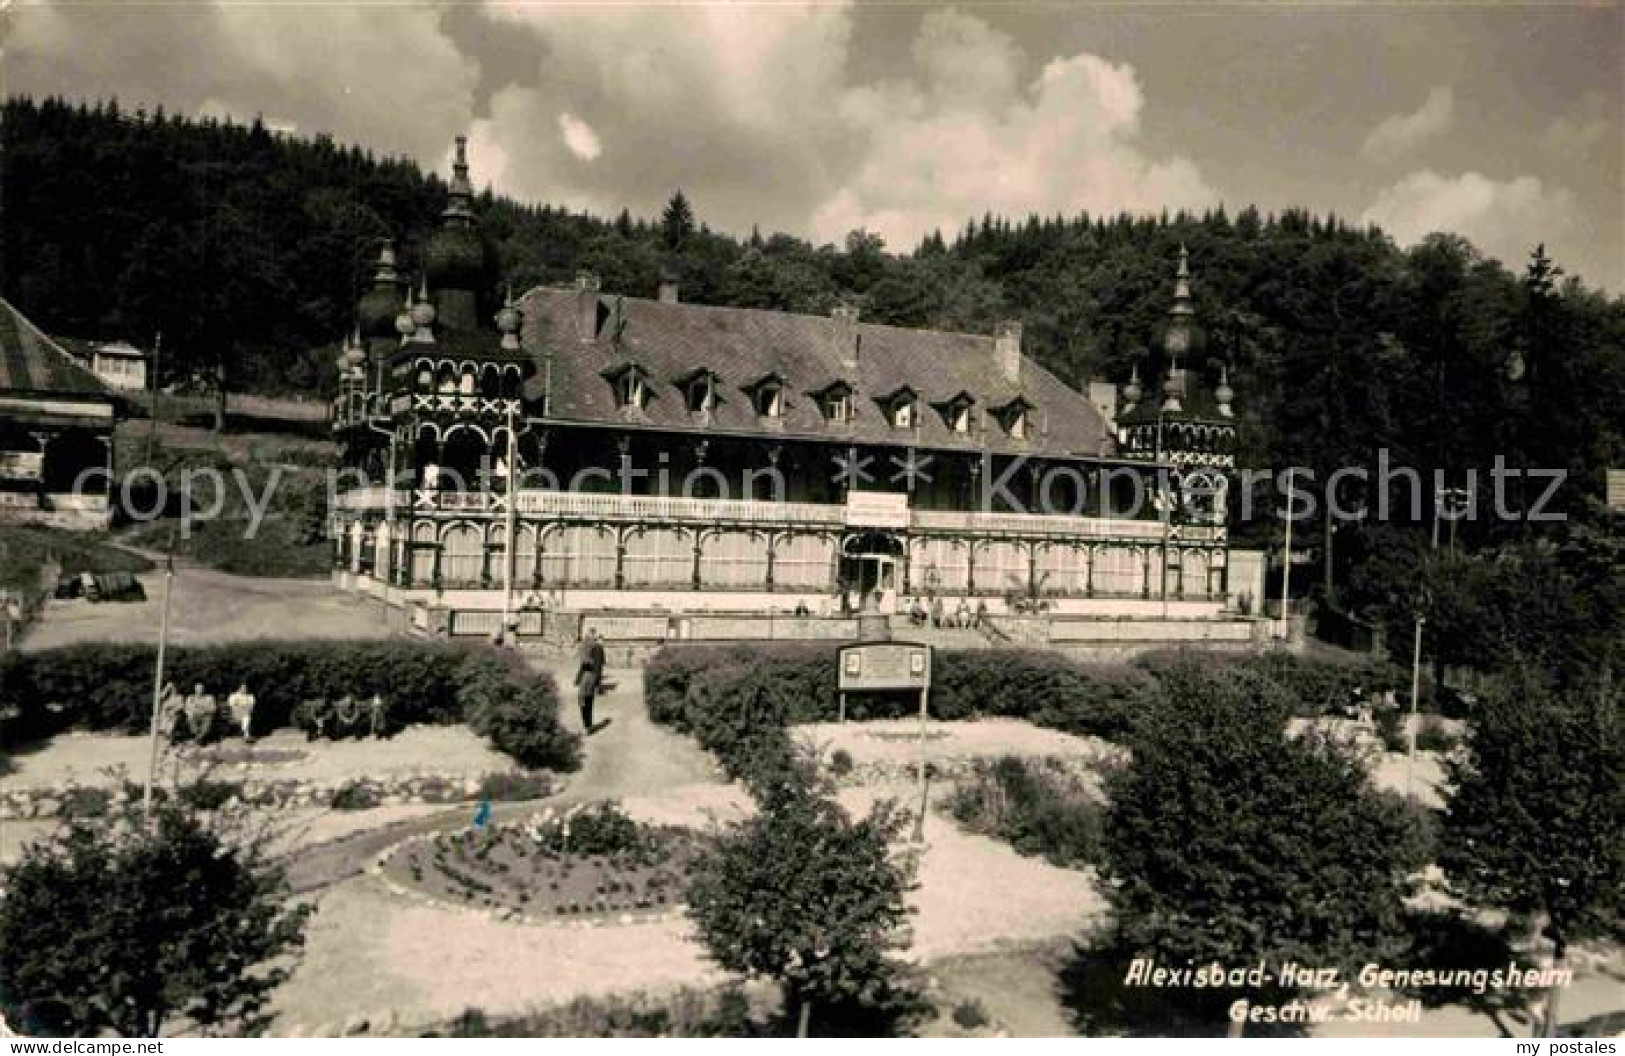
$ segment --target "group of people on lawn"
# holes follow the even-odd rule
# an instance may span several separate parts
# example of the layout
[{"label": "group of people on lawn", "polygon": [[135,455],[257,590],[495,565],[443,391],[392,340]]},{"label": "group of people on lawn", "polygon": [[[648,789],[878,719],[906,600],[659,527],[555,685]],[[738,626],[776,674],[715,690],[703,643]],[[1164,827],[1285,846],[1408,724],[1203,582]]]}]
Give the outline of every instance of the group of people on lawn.
[{"label": "group of people on lawn", "polygon": [[909,610],[910,622],[917,627],[931,626],[937,628],[964,629],[980,629],[986,621],[989,613],[985,600],[979,600],[973,613],[966,599],[961,598],[956,609],[949,615],[941,597],[932,597],[928,610],[922,598],[914,597]]},{"label": "group of people on lawn", "polygon": [[163,689],[160,702],[160,728],[170,740],[206,743],[227,737],[227,723],[239,730],[245,741],[252,741],[252,726],[256,699],[244,682],[225,699],[224,713],[216,697],[206,691],[203,683],[195,683],[193,693],[183,695],[171,681]]},{"label": "group of people on lawn", "polygon": [[[226,698],[223,707],[215,695],[208,693],[202,683],[195,684],[192,693],[183,695],[172,682],[166,684],[161,695],[159,719],[160,730],[170,742],[214,743],[239,732],[246,743],[254,742],[254,718],[257,701],[245,682]],[[294,718],[310,739],[326,736],[340,737],[354,735],[387,736],[390,731],[388,709],[382,697],[376,694],[368,702],[347,695],[337,701],[306,701],[296,711]]]}]

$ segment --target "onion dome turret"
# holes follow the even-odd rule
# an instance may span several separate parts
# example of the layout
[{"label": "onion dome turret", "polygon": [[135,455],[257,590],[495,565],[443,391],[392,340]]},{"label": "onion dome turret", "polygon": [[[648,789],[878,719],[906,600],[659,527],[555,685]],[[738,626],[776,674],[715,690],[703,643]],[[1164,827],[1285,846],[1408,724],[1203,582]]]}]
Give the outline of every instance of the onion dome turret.
[{"label": "onion dome turret", "polygon": [[506,291],[504,303],[494,317],[495,324],[502,335],[500,344],[505,351],[517,351],[521,349],[521,343],[518,335],[522,324],[522,314],[513,298],[511,286]]},{"label": "onion dome turret", "polygon": [[393,242],[386,239],[381,245],[370,287],[357,304],[357,317],[362,339],[386,339],[395,336],[395,317],[402,305],[402,287]]},{"label": "onion dome turret", "polygon": [[484,284],[486,272],[486,247],[474,222],[473,193],[466,156],[466,137],[460,136],[456,139],[455,162],[441,225],[425,246],[423,257],[426,279],[437,291],[443,323],[458,329],[473,330],[478,327],[474,308],[475,292]]}]

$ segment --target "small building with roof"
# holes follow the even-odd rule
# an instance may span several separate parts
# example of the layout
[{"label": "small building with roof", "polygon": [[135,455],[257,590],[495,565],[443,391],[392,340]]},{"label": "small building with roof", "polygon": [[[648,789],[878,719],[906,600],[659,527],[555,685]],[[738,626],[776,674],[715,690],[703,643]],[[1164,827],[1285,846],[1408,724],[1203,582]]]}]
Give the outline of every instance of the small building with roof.
[{"label": "small building with roof", "polygon": [[[489,259],[475,223],[463,141],[459,138],[448,204],[412,278],[386,242],[339,359],[334,425],[346,487],[335,506],[336,574],[341,582],[421,611],[439,609],[450,633],[489,633],[502,621],[534,634],[550,619],[599,628],[608,638],[781,636],[792,622],[805,634],[846,634],[844,618],[861,607],[902,616],[919,601],[995,615],[1047,613],[1059,619],[1163,620],[1157,641],[1251,635],[1224,623],[1228,550],[1222,503],[1163,515],[1157,478],[1197,468],[1224,476],[1234,441],[1205,431],[1211,422],[1164,405],[1151,420],[1136,396],[1123,405],[1107,383],[1080,394],[1025,354],[1019,321],[976,335],[866,323],[852,306],[821,316],[683,303],[671,279],[650,299],[602,289],[595,275],[497,300],[486,323],[478,306]],[[1180,259],[1169,331],[1189,326],[1188,262]],[[1232,397],[1226,384],[1212,392],[1214,422],[1226,417]],[[1170,445],[1146,447],[1147,421]]]},{"label": "small building with roof", "polygon": [[108,386],[8,302],[0,298],[0,522],[41,524],[74,529],[101,529],[110,524],[113,463],[113,431],[119,406],[117,397]]},{"label": "small building with roof", "polygon": [[144,391],[148,384],[148,354],[125,340],[95,343],[90,350],[92,372],[112,388],[124,391]]}]

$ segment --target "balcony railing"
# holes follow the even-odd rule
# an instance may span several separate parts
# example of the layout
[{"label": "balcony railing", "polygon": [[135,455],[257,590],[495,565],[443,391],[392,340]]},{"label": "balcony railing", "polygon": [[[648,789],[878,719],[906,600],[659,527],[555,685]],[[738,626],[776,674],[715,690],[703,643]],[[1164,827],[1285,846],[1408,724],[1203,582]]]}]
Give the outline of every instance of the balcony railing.
[{"label": "balcony railing", "polygon": [[452,394],[412,394],[411,407],[420,410],[434,410],[501,415],[522,413],[522,404],[518,398],[473,394],[456,393]]},{"label": "balcony railing", "polygon": [[[381,485],[374,485],[354,488],[337,495],[334,501],[338,508],[352,510],[385,509],[390,505],[391,495],[390,489]],[[394,504],[401,509],[409,508],[412,500],[410,493],[403,491],[396,491],[393,495]]]},{"label": "balcony railing", "polygon": [[[848,505],[744,500],[727,500],[523,489],[517,496],[517,513],[524,516],[585,518],[632,522],[761,525],[804,525],[838,527],[850,525]],[[1018,536],[1066,536],[1083,539],[1161,541],[1165,527],[1159,521],[992,512],[910,510],[907,525],[916,530],[949,531]],[[398,492],[394,498],[399,508],[462,513],[494,513],[506,510],[506,496],[500,492],[419,489],[410,493]],[[387,489],[376,486],[352,490],[339,498],[344,508],[381,508],[387,503]],[[1172,537],[1189,542],[1218,540],[1222,532],[1211,526],[1186,525],[1168,529]]]},{"label": "balcony railing", "polygon": [[526,490],[518,494],[518,513],[586,516],[628,520],[716,522],[755,524],[844,524],[845,506],[839,505],[743,500],[718,500],[674,497]]},{"label": "balcony railing", "polygon": [[[912,511],[911,524],[915,529],[965,531],[998,534],[1052,534],[1112,539],[1161,540],[1163,532],[1161,521],[993,512],[939,511]],[[1184,539],[1210,539],[1216,534],[1211,527],[1182,526],[1177,534]]]}]

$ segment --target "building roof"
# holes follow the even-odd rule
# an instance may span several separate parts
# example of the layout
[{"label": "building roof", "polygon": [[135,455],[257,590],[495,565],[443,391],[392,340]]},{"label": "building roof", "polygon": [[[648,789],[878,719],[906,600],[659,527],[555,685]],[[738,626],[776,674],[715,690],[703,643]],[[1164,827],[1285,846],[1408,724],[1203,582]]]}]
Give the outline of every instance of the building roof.
[{"label": "building roof", "polygon": [[142,350],[124,341],[115,341],[113,342],[101,342],[93,344],[93,353],[108,356],[143,359],[148,355]]},{"label": "building roof", "polygon": [[115,397],[110,388],[76,360],[56,341],[46,335],[7,301],[0,299],[0,392],[36,395]]},{"label": "building roof", "polygon": [[[900,328],[829,317],[608,296],[576,289],[536,288],[521,298],[523,345],[532,356],[553,355],[550,371],[538,370],[528,383],[527,396],[540,399],[551,377],[550,417],[572,421],[706,433],[922,446],[1048,455],[1095,456],[1111,454],[1114,443],[1107,424],[1090,400],[1028,358],[1020,357],[1018,378],[1009,378],[1000,364],[993,336]],[[816,395],[841,381],[856,390],[855,419],[849,424],[827,423]],[[708,419],[692,413],[681,383],[703,370],[718,376],[717,404]],[[646,373],[650,398],[639,411],[619,407],[613,379],[629,365]],[[783,414],[777,421],[758,417],[748,392],[769,375],[783,379]],[[880,400],[907,387],[920,396],[916,429],[895,429]],[[940,408],[963,392],[975,399],[970,433],[954,433]],[[1011,437],[996,413],[1022,399],[1031,407],[1027,440]],[[590,325],[584,302],[594,308]]]}]

